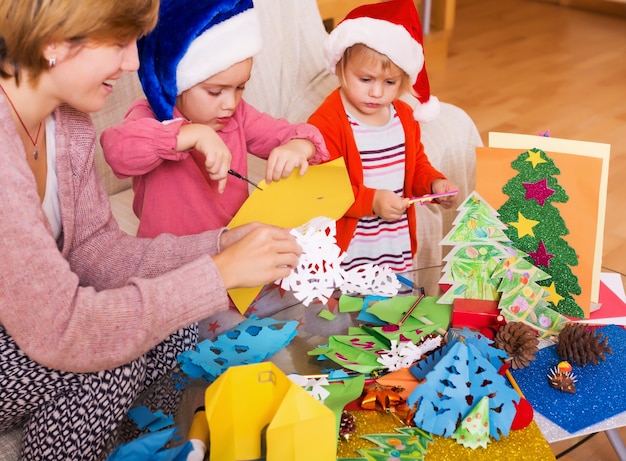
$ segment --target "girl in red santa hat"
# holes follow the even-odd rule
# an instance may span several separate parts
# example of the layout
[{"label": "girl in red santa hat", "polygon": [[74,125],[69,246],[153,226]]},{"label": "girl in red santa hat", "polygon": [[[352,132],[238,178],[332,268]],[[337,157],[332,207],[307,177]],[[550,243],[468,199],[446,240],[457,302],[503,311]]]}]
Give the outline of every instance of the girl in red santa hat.
[{"label": "girl in red santa hat", "polygon": [[[431,165],[421,143],[419,123],[434,119],[438,114],[438,101],[430,92],[424,62],[421,25],[413,0],[393,0],[386,2],[360,6],[349,13],[329,35],[325,50],[328,69],[338,76],[340,87],[332,92],[310,118],[308,122],[320,128],[332,159],[344,157],[348,169],[356,201],[337,223],[337,243],[347,254],[341,265],[347,270],[366,264],[375,264],[389,267],[397,273],[413,269],[413,258],[417,250],[415,214],[411,197],[452,192],[458,187]],[[418,100],[415,108],[398,99],[406,93],[412,93]],[[443,207],[450,208],[457,197],[450,195],[435,200]]]}]

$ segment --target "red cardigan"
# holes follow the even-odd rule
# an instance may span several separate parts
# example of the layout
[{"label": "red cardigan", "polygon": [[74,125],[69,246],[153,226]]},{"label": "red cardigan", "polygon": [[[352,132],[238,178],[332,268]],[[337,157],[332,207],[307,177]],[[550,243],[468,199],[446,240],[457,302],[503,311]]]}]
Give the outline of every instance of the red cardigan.
[{"label": "red cardigan", "polygon": [[[360,155],[338,90],[336,88],[310,117],[308,123],[318,127],[322,134],[330,154],[330,160],[341,157],[345,159],[355,198],[354,203],[337,223],[337,243],[345,252],[355,231],[359,218],[373,215],[373,201],[375,189],[366,187],[363,182],[363,169]],[[396,100],[393,104],[404,128],[406,157],[405,164],[405,173],[404,196],[409,197],[430,194],[432,181],[438,178],[446,179],[444,175],[434,168],[429,161],[420,139],[421,132],[419,123],[413,119],[413,110],[406,102]],[[416,227],[416,219],[413,204],[407,209],[412,252],[414,256],[417,250]]]}]

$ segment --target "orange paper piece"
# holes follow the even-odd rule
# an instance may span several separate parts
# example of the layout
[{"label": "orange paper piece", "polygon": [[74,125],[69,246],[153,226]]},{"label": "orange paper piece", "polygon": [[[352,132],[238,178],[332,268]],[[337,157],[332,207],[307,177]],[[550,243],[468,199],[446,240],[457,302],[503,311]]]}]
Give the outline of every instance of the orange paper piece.
[{"label": "orange paper piece", "polygon": [[407,400],[409,396],[420,382],[410,373],[410,368],[401,368],[386,374],[381,377],[376,379],[376,382],[385,386],[400,388],[397,391],[400,396],[405,400]]},{"label": "orange paper piece", "polygon": [[573,297],[588,318],[592,303],[598,303],[608,178],[608,164],[611,145],[605,144],[561,139],[542,136],[522,135],[502,133],[490,133],[489,147],[477,148],[477,175],[476,190],[491,206],[498,210],[508,198],[501,189],[516,173],[510,165],[522,152],[534,148],[542,149],[554,162],[560,171],[558,181],[569,197],[568,203],[559,204],[560,211],[570,234],[564,237],[578,253],[579,265],[570,268],[577,277],[582,293]]},{"label": "orange paper piece", "polygon": [[302,388],[290,380],[277,366],[270,362],[231,367],[205,390],[205,409],[210,435],[210,461],[230,461],[263,459],[270,461],[298,460],[303,461],[334,461],[336,457],[336,418],[334,412],[310,395]]},{"label": "orange paper piece", "polygon": [[[256,221],[288,228],[296,228],[319,216],[324,216],[335,220],[340,219],[354,201],[354,195],[343,157],[330,162],[309,167],[305,175],[300,176],[298,168],[288,177],[268,184],[263,180],[258,184],[263,190],[253,189],[249,197],[231,221],[228,228]],[[229,290],[229,295],[240,312],[244,313],[263,287],[241,288]]]}]

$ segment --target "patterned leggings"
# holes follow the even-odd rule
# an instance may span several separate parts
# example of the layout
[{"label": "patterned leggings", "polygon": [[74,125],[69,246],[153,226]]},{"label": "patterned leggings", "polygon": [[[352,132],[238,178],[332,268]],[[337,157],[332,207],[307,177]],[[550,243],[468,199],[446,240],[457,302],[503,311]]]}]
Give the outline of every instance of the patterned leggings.
[{"label": "patterned leggings", "polygon": [[[24,426],[21,460],[96,460],[105,458],[114,447],[129,436],[136,435],[132,424],[125,420],[125,428],[119,426],[139,395],[176,366],[178,354],[195,346],[197,339],[197,324],[178,331],[146,354],[127,364],[114,369],[93,373],[74,373],[58,371],[41,366],[31,360],[20,350],[4,328],[0,326],[0,432],[18,425]],[[152,389],[143,403],[153,411],[160,410],[167,414],[174,414],[180,400],[181,392],[171,392],[172,388]]]}]

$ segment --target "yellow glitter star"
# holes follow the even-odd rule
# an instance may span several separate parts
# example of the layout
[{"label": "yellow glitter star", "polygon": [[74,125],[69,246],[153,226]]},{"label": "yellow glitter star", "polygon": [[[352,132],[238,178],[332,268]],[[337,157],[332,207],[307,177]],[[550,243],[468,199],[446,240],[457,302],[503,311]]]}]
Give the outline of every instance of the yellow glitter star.
[{"label": "yellow glitter star", "polygon": [[539,224],[539,221],[528,219],[523,216],[521,212],[518,212],[518,222],[513,222],[507,223],[518,229],[518,239],[526,235],[535,236],[532,228],[538,224]]},{"label": "yellow glitter star", "polygon": [[553,281],[550,286],[544,288],[549,294],[550,295],[544,298],[546,301],[550,302],[555,306],[557,306],[560,301],[564,299],[564,297],[563,297],[557,293],[554,281]]},{"label": "yellow glitter star", "polygon": [[547,161],[541,157],[541,151],[535,151],[529,150],[528,153],[528,158],[525,160],[532,163],[533,169],[540,163],[546,163]]}]

